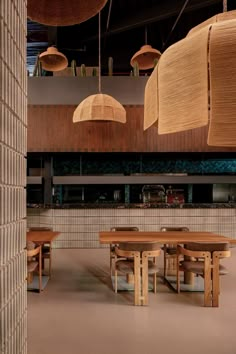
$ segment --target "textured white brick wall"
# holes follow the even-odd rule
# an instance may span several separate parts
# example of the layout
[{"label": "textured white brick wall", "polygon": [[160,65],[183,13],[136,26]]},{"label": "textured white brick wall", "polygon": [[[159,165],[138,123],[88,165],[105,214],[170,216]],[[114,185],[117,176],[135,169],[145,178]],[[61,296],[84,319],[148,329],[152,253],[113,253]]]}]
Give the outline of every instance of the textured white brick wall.
[{"label": "textured white brick wall", "polygon": [[38,226],[52,226],[54,231],[59,231],[61,235],[54,241],[53,248],[99,248],[108,246],[100,244],[98,235],[99,231],[110,230],[111,227],[118,226],[135,226],[139,227],[140,231],[157,231],[163,226],[187,226],[192,231],[209,231],[233,238],[236,238],[236,209],[56,209],[52,210],[42,209],[28,209],[27,216],[27,227]]},{"label": "textured white brick wall", "polygon": [[27,307],[26,294],[26,255],[24,250],[26,242],[26,196],[24,187],[26,183],[26,146],[27,116],[27,99],[26,51],[26,0],[0,0],[0,353],[5,354],[27,354],[27,348],[26,340],[27,332],[26,311]]}]

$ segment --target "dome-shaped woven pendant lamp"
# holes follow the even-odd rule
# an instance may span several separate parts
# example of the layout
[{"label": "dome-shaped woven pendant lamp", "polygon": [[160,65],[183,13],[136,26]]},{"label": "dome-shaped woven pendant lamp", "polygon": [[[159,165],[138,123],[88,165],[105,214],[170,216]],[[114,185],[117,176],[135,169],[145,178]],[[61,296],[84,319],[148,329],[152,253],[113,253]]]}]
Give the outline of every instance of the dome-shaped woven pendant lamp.
[{"label": "dome-shaped woven pendant lamp", "polygon": [[67,26],[81,23],[96,15],[104,7],[108,0],[49,0],[28,0],[27,5],[27,16],[34,21],[51,26]]},{"label": "dome-shaped woven pendant lamp", "polygon": [[161,54],[157,49],[152,48],[152,46],[150,45],[144,44],[146,45],[142,46],[140,50],[133,55],[130,62],[131,66],[133,67],[135,66],[135,62],[137,62],[140,70],[145,70],[153,68],[155,65],[155,60],[157,60],[160,58]]},{"label": "dome-shaped woven pendant lamp", "polygon": [[75,110],[73,116],[73,122],[93,121],[112,122],[126,123],[126,112],[123,106],[116,100],[111,96],[101,93],[101,62],[100,47],[101,47],[100,43],[101,39],[100,27],[101,15],[99,11],[99,71],[98,75],[99,85],[99,93],[94,95],[90,95],[79,104]]},{"label": "dome-shaped woven pendant lamp", "polygon": [[126,122],[126,112],[123,106],[116,100],[112,96],[100,93],[93,95],[89,96],[80,103],[74,112],[73,117],[73,123],[79,122],[86,121],[110,121],[124,123]]},{"label": "dome-shaped woven pendant lamp", "polygon": [[65,55],[58,51],[59,50],[55,47],[48,47],[48,49],[44,52],[39,55],[39,59],[42,64],[42,68],[45,70],[50,71],[60,71],[65,69],[68,65],[68,61]]}]

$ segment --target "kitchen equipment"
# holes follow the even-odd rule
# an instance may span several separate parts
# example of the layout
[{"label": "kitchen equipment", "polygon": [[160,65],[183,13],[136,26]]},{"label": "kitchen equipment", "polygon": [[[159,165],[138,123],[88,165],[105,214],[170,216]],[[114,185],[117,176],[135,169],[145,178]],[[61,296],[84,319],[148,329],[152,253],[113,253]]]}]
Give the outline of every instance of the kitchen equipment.
[{"label": "kitchen equipment", "polygon": [[113,197],[114,197],[114,201],[120,201],[121,199],[121,190],[114,190]]},{"label": "kitchen equipment", "polygon": [[181,204],[185,202],[184,194],[184,190],[182,189],[173,189],[172,186],[168,186],[170,187],[166,190],[166,203],[171,204]]},{"label": "kitchen equipment", "polygon": [[142,189],[142,195],[143,203],[152,202],[160,203],[164,203],[165,201],[165,189],[163,185],[144,185]]}]

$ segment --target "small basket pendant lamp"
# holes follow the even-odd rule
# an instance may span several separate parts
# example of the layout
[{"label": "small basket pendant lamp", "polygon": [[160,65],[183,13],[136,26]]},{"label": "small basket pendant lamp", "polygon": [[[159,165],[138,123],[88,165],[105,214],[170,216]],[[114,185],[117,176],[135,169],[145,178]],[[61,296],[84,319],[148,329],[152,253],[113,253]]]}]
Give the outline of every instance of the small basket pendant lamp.
[{"label": "small basket pendant lamp", "polygon": [[55,47],[48,47],[48,49],[44,52],[39,55],[39,59],[42,64],[42,68],[45,70],[50,71],[60,71],[65,69],[68,65],[68,61],[65,55],[58,51],[59,50]]},{"label": "small basket pendant lamp", "polygon": [[150,45],[144,44],[146,45],[142,46],[140,50],[133,55],[130,62],[131,66],[133,67],[135,66],[135,62],[137,62],[140,70],[145,70],[153,68],[155,65],[155,60],[160,58],[161,54],[157,49],[152,48],[152,46]]},{"label": "small basket pendant lamp", "polygon": [[46,25],[53,26],[67,26],[81,23],[89,19],[97,14],[104,7],[108,0],[66,0],[68,1],[60,0],[40,0],[28,0],[27,5],[27,13],[28,17],[32,20]]},{"label": "small basket pendant lamp", "polygon": [[84,99],[77,107],[74,112],[73,117],[73,122],[91,121],[112,122],[126,123],[126,112],[123,106],[116,100],[112,96],[105,94],[101,93],[101,59],[100,50],[101,44],[100,46],[101,36],[101,24],[100,26],[101,19],[101,15],[99,11],[99,70],[98,74],[99,94],[91,95]]},{"label": "small basket pendant lamp", "polygon": [[135,53],[131,59],[130,63],[132,67],[135,67],[135,63],[137,63],[139,67],[140,70],[145,70],[149,69],[154,68],[155,64],[155,61],[160,59],[161,53],[161,52],[156,49],[152,48],[152,46],[147,44],[147,28],[145,28],[145,45],[142,46],[140,50]]}]

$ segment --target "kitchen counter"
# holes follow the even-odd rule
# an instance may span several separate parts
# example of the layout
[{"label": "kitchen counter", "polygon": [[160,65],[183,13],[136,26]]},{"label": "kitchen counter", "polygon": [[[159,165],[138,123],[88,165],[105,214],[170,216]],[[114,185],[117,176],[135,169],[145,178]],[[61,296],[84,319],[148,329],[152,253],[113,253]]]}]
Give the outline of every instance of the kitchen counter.
[{"label": "kitchen counter", "polygon": [[50,227],[55,231],[60,232],[59,236],[53,243],[53,247],[58,248],[97,248],[106,247],[106,245],[101,245],[98,236],[100,231],[108,231],[115,226],[134,226],[138,227],[140,231],[159,231],[161,227],[176,226],[183,226],[187,227],[192,231],[200,231],[211,232],[236,239],[236,204],[227,203],[207,204],[185,204],[179,205],[169,204],[123,204],[107,203],[105,204],[90,204],[68,205],[59,206],[55,205],[50,205],[42,206],[38,204],[33,205],[27,209],[27,227]]},{"label": "kitchen counter", "polygon": [[27,204],[27,208],[53,209],[153,209],[151,208],[160,209],[232,209],[236,208],[236,203],[187,203],[179,204],[157,203],[100,203],[80,203],[76,204]]}]

